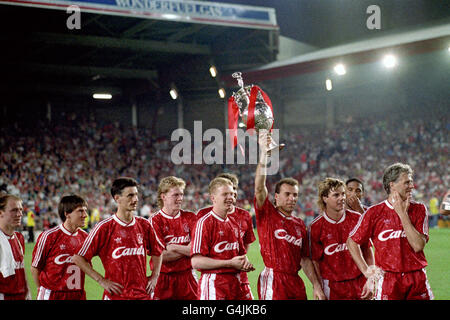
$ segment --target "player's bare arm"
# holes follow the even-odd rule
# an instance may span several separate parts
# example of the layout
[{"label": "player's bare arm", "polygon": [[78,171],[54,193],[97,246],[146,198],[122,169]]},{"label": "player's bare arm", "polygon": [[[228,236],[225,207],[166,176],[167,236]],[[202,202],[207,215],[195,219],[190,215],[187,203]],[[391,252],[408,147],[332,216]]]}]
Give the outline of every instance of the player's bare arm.
[{"label": "player's bare arm", "polygon": [[[359,269],[368,280],[364,286],[361,297],[363,299],[371,299],[374,294],[374,289],[371,285],[371,282],[369,281],[370,275],[368,272],[369,267],[368,262],[372,265],[374,264],[374,260],[368,261],[365,260],[365,256],[369,254],[367,253],[363,254],[361,247],[352,239],[348,237],[346,244],[351,255],[356,264]],[[373,254],[369,256],[373,260]]]},{"label": "player's bare arm", "polygon": [[394,190],[392,193],[392,204],[396,212],[400,218],[408,241],[411,246],[415,252],[419,252],[423,250],[426,243],[426,239],[424,235],[418,232],[412,223],[410,219],[408,214],[408,210],[410,202],[410,195],[404,201],[398,192]]},{"label": "player's bare arm", "polygon": [[310,258],[304,257],[302,257],[300,263],[303,270],[305,274],[313,285],[313,291],[314,299],[317,300],[326,300],[325,294],[323,292],[322,286],[316,273],[315,268]]},{"label": "player's bare arm", "polygon": [[162,256],[163,258],[162,263],[168,262],[175,261],[186,256],[190,257],[191,244],[186,245],[172,244],[168,244],[163,252]]},{"label": "player's bare arm", "polygon": [[357,244],[354,240],[349,237],[347,240],[346,244],[349,251],[358,268],[366,277],[367,279],[366,273],[368,266],[368,264],[364,257],[363,253],[359,244]]},{"label": "player's bare arm", "polygon": [[234,268],[238,270],[246,271],[252,271],[248,269],[254,268],[252,264],[249,265],[248,260],[245,255],[236,256],[231,259],[224,260],[212,258],[200,255],[201,254],[197,254],[191,257],[191,262],[194,269],[202,269],[209,270],[207,269],[228,268]]},{"label": "player's bare arm", "polygon": [[109,293],[116,294],[121,294],[123,287],[121,284],[112,281],[103,277],[101,274],[94,270],[87,260],[83,257],[75,254],[72,258],[72,261],[86,274],[96,281],[102,287]]},{"label": "player's bare arm", "polygon": [[262,207],[267,196],[268,192],[266,185],[266,177],[267,155],[267,147],[270,141],[267,134],[267,131],[261,130],[258,137],[258,143],[260,147],[260,155],[258,164],[256,169],[255,180],[255,194],[256,202],[258,207]]},{"label": "player's bare arm", "polygon": [[151,256],[151,259],[153,263],[153,268],[152,273],[148,280],[146,288],[148,294],[150,294],[154,291],[159,276],[163,258],[162,256]]},{"label": "player's bare arm", "polygon": [[36,286],[38,288],[40,287],[40,283],[39,276],[40,272],[39,269],[36,268],[32,266],[30,268],[30,272]]}]

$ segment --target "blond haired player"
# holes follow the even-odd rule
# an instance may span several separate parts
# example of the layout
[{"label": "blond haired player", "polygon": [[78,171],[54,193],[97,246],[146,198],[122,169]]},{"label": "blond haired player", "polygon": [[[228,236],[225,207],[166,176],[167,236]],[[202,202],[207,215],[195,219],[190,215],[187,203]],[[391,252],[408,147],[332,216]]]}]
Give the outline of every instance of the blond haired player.
[{"label": "blond haired player", "polygon": [[[396,163],[385,169],[383,177],[383,184],[388,196],[386,200],[369,208],[362,216],[347,240],[347,245],[352,257],[360,270],[368,279],[366,286],[367,290],[375,293],[375,300],[406,300],[410,299],[429,300],[434,298],[428,282],[425,269],[427,261],[423,250],[429,238],[428,231],[427,209],[424,204],[412,201],[412,192],[414,188],[413,177],[413,171],[409,165],[401,163]],[[373,243],[375,250],[375,267],[369,265],[362,255],[361,249],[370,239]],[[375,279],[377,284],[376,289],[371,285]],[[377,274],[372,273],[378,270]]]},{"label": "blond haired player", "polygon": [[186,183],[183,179],[172,176],[161,179],[158,188],[158,205],[161,209],[151,216],[150,220],[154,228],[156,233],[163,242],[166,248],[163,252],[161,271],[155,289],[153,298],[156,300],[173,299],[178,300],[196,300],[198,288],[196,274],[192,267],[190,255],[191,243],[197,218],[195,213],[183,210],[182,205]]},{"label": "blond haired player", "polygon": [[23,213],[22,201],[19,197],[9,194],[1,194],[0,197],[0,300],[21,300],[30,299],[30,294],[25,273],[24,265],[25,243],[23,235],[19,232],[14,231],[21,225],[21,220]]},{"label": "blond haired player", "polygon": [[242,287],[240,279],[240,271],[249,271],[254,270],[253,266],[248,260],[245,254],[246,252],[240,234],[240,230],[228,217],[228,213],[234,202],[234,194],[233,185],[228,179],[222,178],[216,178],[211,181],[209,188],[210,197],[213,204],[212,210],[197,221],[191,252],[192,262],[193,267],[201,271],[201,275],[198,298],[201,300],[237,300],[248,299]]},{"label": "blond haired player", "polygon": [[[256,240],[253,229],[253,225],[251,216],[248,211],[238,207],[235,205],[237,200],[237,192],[239,181],[238,177],[234,174],[225,172],[216,176],[218,177],[225,178],[231,181],[233,185],[234,193],[234,199],[233,206],[230,207],[230,211],[227,213],[227,217],[234,223],[236,227],[240,229],[240,236],[242,239],[246,252],[248,252],[250,244]],[[241,283],[243,291],[244,290],[246,299],[251,300],[253,299],[253,295],[250,286],[247,274],[245,271],[241,271],[239,276]],[[197,219],[199,219],[211,211],[212,207],[211,206],[200,209],[197,213]]]},{"label": "blond haired player", "polygon": [[[361,215],[357,212],[345,208],[346,198],[346,192],[344,182],[338,179],[332,178],[326,178],[320,182],[318,190],[318,205],[322,212],[309,226],[309,232],[311,256],[318,275],[322,282],[323,290],[328,300],[355,300],[362,299],[363,295],[363,290],[366,280],[365,278],[354,262],[345,244],[349,234],[353,229],[357,223]],[[373,265],[373,255],[369,243],[362,247],[366,261]]]}]

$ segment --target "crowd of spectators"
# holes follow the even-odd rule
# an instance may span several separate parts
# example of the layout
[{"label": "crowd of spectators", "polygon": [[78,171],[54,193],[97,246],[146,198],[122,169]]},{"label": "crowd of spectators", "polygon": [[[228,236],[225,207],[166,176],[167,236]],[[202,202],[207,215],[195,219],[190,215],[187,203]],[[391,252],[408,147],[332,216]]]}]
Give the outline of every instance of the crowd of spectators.
[{"label": "crowd of spectators", "polygon": [[[255,164],[211,165],[202,164],[176,165],[171,160],[172,149],[177,142],[171,142],[170,137],[154,138],[149,128],[126,128],[117,123],[101,123],[93,119],[73,115],[65,120],[51,124],[38,120],[33,127],[14,124],[3,126],[0,130],[0,189],[20,196],[24,201],[25,211],[32,210],[38,218],[36,229],[58,224],[57,204],[63,195],[74,193],[80,194],[87,199],[90,210],[97,209],[101,219],[115,211],[115,204],[109,192],[112,181],[119,176],[129,176],[137,179],[141,186],[141,205],[140,214],[146,215],[157,210],[156,192],[159,181],[165,176],[174,175],[183,178],[187,184],[185,192],[185,209],[195,211],[209,204],[208,189],[209,181],[220,172],[227,171],[236,173],[240,180],[239,205],[250,209],[253,202],[253,193]],[[268,176],[269,195],[273,193],[273,183],[282,177],[293,176],[300,181],[299,216],[320,214],[316,205],[318,181],[330,175],[345,180],[350,177],[357,177],[365,183],[365,205],[375,204],[386,197],[382,184],[383,169],[396,161],[409,163],[415,171],[415,200],[426,203],[434,196],[441,198],[449,185],[448,158],[448,146],[449,124],[445,118],[437,119],[419,119],[398,121],[394,119],[365,119],[337,125],[332,129],[309,129],[299,128],[282,131],[280,140],[287,145],[280,153],[280,172],[276,175]]]}]

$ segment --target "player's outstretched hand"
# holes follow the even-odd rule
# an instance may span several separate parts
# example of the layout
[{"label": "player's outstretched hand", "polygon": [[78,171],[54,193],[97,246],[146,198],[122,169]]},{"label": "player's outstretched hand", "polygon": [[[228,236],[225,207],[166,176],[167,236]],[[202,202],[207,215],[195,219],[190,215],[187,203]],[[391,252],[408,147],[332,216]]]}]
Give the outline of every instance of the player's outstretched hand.
[{"label": "player's outstretched hand", "polygon": [[118,283],[117,283],[105,278],[100,279],[98,282],[107,292],[111,294],[115,294],[120,295],[124,286]]}]

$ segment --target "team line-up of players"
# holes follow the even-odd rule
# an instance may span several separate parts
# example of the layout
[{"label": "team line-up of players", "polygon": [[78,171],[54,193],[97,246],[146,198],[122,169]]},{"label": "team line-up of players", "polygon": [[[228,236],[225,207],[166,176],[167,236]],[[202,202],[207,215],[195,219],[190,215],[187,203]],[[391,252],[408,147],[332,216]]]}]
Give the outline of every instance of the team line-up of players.
[{"label": "team line-up of players", "polygon": [[[41,233],[32,252],[31,275],[38,288],[37,300],[86,300],[84,286],[86,274],[104,288],[103,300],[141,299],[214,300],[254,300],[246,273],[256,270],[246,255],[250,244],[256,240],[250,213],[236,206],[238,179],[236,175],[224,172],[209,183],[209,194],[212,205],[195,213],[182,209],[185,180],[172,176],[162,178],[158,188],[158,205],[160,210],[147,219],[135,215],[138,205],[138,183],[134,178],[122,177],[113,180],[111,194],[117,205],[117,211],[111,216],[101,221],[88,233],[82,230],[87,215],[88,203],[78,195],[63,196],[58,209],[62,224]],[[384,170],[383,183],[387,196],[386,200],[369,208],[362,205],[363,183],[357,179],[350,179],[345,183],[337,178],[325,178],[318,186],[318,205],[322,212],[307,228],[302,220],[292,214],[297,205],[300,184],[294,178],[284,178],[276,183],[273,201],[269,201],[265,170],[270,152],[266,151],[271,138],[262,132],[259,137],[260,155],[256,169],[254,205],[259,244],[264,266],[257,283],[258,297],[265,300],[307,299],[305,285],[298,272],[301,268],[312,285],[314,299],[394,299],[434,299],[425,271],[427,263],[423,250],[429,238],[426,206],[412,200],[413,172],[409,164],[395,163]],[[24,264],[24,236],[14,230],[20,226],[23,208],[21,199],[13,195],[5,194],[0,196],[0,300],[30,299]],[[91,261],[96,255],[100,258],[105,271],[103,275],[94,269]],[[147,254],[150,258],[151,276],[147,277]],[[196,269],[202,273],[198,280]]]}]

